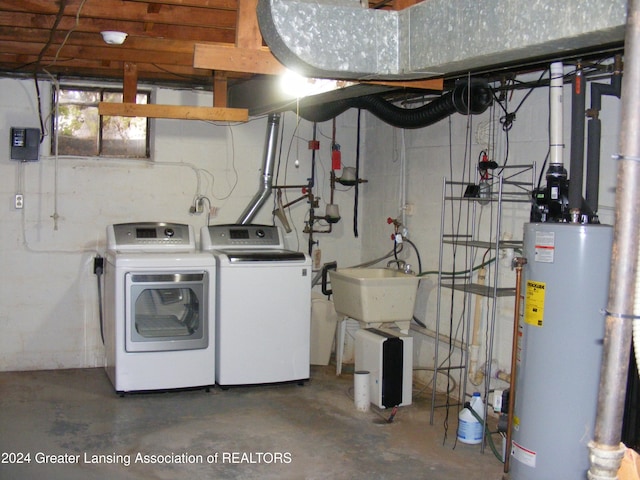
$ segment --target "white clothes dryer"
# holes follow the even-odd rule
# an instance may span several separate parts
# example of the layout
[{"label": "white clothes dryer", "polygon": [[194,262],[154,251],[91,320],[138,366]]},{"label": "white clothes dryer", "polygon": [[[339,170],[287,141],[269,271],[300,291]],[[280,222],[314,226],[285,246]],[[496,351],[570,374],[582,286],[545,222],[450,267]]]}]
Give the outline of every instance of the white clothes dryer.
[{"label": "white clothes dryer", "polygon": [[198,387],[208,387],[215,384],[215,331],[214,324],[216,275],[214,258],[197,250],[192,226],[181,224],[144,222],[111,225],[107,229],[107,249],[105,266],[103,331],[106,355],[106,372],[118,393]]}]

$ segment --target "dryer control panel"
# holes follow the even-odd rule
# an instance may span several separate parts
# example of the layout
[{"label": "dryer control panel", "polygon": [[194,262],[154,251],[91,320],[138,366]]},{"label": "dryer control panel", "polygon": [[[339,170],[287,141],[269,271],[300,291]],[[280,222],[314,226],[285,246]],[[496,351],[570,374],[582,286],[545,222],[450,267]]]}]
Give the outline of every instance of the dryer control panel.
[{"label": "dryer control panel", "polygon": [[278,227],[269,225],[240,225],[233,224],[229,225],[211,225],[207,227],[203,227],[201,233],[201,246],[202,250],[221,250],[234,248],[267,249],[280,249],[284,248],[283,242]]},{"label": "dryer control panel", "polygon": [[192,228],[188,225],[184,224],[157,222],[141,222],[139,223],[127,223],[111,225],[107,228],[107,248],[111,250],[120,250],[133,251],[142,250],[146,251],[153,250],[167,250],[171,251],[195,249],[195,238]]}]

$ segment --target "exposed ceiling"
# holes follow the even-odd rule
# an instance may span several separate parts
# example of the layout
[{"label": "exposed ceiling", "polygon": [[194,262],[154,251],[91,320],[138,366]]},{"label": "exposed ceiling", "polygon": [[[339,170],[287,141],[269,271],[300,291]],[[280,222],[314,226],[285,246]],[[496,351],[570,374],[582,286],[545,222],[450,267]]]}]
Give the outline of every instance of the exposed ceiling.
[{"label": "exposed ceiling", "polygon": [[[185,86],[213,90],[216,107],[227,107],[227,92],[235,86],[257,75],[279,73],[283,67],[263,44],[256,17],[256,0],[0,0],[0,72],[9,75],[47,75],[122,80],[127,97],[127,80],[134,90],[138,82]],[[421,0],[383,0],[370,3],[370,7],[401,10]],[[122,45],[107,45],[99,32],[110,30],[126,32],[128,36]],[[381,91],[402,87],[407,88],[406,83],[393,83],[371,87]],[[438,90],[443,87],[441,83],[426,83],[417,87]]]},{"label": "exposed ceiling", "polygon": [[[194,49],[197,44],[205,45],[235,47],[244,40],[236,35],[253,35],[261,43],[259,32],[250,33],[256,29],[255,13],[240,15],[238,11],[240,0],[1,0],[0,4],[0,72],[23,74],[48,72],[52,74],[119,79],[123,78],[126,63],[136,65],[138,80],[165,83],[213,87],[213,73],[212,69],[194,68]],[[254,72],[242,65],[242,61],[253,60],[240,58],[247,51],[233,48],[229,50],[230,62],[240,63],[239,71],[225,71],[228,82],[250,77]],[[126,32],[128,36],[122,45],[107,45],[99,32],[112,30]]]},{"label": "exposed ceiling", "polygon": [[[213,74],[211,70],[194,68],[194,46],[198,43],[208,43],[234,45],[236,38],[237,0],[16,0],[1,0],[0,5],[0,71],[15,73],[49,72],[55,74],[104,78],[123,78],[125,63],[135,64],[139,81],[212,86]],[[107,45],[99,32],[111,30],[127,32],[128,36],[123,45]],[[248,74],[229,72],[229,79],[245,78]]]}]

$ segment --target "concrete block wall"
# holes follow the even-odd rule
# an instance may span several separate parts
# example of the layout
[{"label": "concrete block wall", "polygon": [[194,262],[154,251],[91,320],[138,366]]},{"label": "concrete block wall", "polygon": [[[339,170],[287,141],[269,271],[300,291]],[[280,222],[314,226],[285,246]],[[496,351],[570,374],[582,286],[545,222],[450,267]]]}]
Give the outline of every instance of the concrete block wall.
[{"label": "concrete block wall", "polygon": [[[231,125],[224,123],[157,119],[151,122],[151,161],[98,158],[54,158],[50,152],[50,136],[46,137],[40,149],[40,161],[31,163],[17,162],[9,159],[9,131],[12,126],[40,128],[33,80],[0,79],[0,267],[2,274],[0,293],[0,371],[94,367],[103,365],[103,347],[100,339],[96,277],[93,273],[93,260],[96,254],[104,255],[107,224],[136,221],[168,221],[192,224],[197,233],[206,222],[206,215],[189,215],[189,209],[196,194],[206,195],[217,210],[210,223],[234,223],[260,186],[267,117],[252,118],[247,124]],[[312,125],[288,111],[281,120],[280,184],[304,184],[311,175],[311,153],[307,143],[312,137]],[[353,191],[342,188],[335,196],[343,217],[330,234],[317,234],[323,259],[351,262],[360,255],[360,240],[352,235]],[[317,153],[317,195],[321,197],[321,212],[329,198],[330,143],[332,123],[318,124],[320,149]],[[152,93],[155,103],[183,105],[212,105],[211,93],[155,88]],[[355,158],[356,114],[348,111],[337,120],[337,141],[341,146],[345,163],[351,165]],[[308,205],[303,201],[291,207],[290,222],[295,231],[285,237],[289,248],[307,252],[307,236],[303,232]],[[47,81],[39,81],[44,117],[49,115],[52,85]],[[253,222],[271,224],[273,204],[268,200]],[[24,194],[24,209],[14,209],[15,193]],[[303,194],[299,189],[287,190],[288,201]]]}]

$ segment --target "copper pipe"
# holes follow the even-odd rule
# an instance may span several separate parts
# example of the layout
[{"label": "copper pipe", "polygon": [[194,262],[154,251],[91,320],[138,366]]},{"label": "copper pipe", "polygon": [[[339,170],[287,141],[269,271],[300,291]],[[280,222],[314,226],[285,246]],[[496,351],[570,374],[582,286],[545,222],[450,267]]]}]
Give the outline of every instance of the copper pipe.
[{"label": "copper pipe", "polygon": [[513,328],[512,351],[509,395],[507,429],[504,465],[504,473],[508,473],[510,465],[510,456],[515,399],[516,379],[516,369],[518,350],[519,325],[521,294],[521,286],[522,270],[523,266],[527,264],[526,258],[522,257],[518,257],[513,260],[516,274],[515,301],[514,322]]}]

